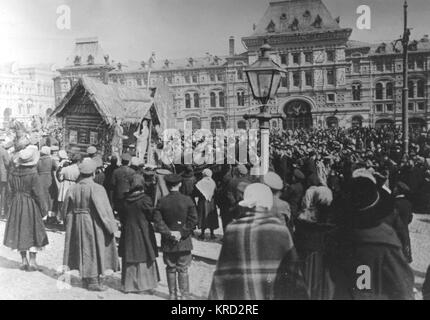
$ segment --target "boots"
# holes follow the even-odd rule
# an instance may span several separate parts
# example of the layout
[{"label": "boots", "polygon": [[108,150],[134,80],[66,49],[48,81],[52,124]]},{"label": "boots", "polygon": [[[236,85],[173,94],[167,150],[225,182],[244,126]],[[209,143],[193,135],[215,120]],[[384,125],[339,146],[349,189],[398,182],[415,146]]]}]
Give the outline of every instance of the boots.
[{"label": "boots", "polygon": [[181,293],[181,300],[189,300],[191,299],[190,292],[189,281],[189,277],[188,273],[178,273],[178,277],[179,289]]},{"label": "boots", "polygon": [[42,271],[42,269],[36,262],[36,256],[37,254],[33,252],[30,252],[30,260],[28,270],[30,272]]},{"label": "boots", "polygon": [[27,257],[27,252],[25,251],[21,251],[23,252],[20,252],[22,260],[21,264],[20,265],[20,270],[25,271],[27,271],[29,266],[29,263]]},{"label": "boots", "polygon": [[104,286],[103,281],[100,277],[96,277],[92,278],[87,278],[86,280],[87,288],[89,291],[102,292],[107,290],[107,288],[108,287]]},{"label": "boots", "polygon": [[176,300],[178,299],[177,294],[177,287],[176,276],[176,272],[171,272],[167,271],[166,273],[169,292],[169,300]]}]

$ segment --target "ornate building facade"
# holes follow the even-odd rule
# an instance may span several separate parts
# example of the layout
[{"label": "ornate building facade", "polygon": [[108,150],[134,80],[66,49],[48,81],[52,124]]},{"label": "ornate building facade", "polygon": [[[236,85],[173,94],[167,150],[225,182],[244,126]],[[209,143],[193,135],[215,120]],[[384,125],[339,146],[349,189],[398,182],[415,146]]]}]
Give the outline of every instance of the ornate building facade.
[{"label": "ornate building facade", "polygon": [[[371,44],[350,40],[352,29],[340,27],[340,18],[334,19],[321,0],[288,0],[284,1],[272,1],[251,35],[241,39],[246,51],[237,55],[235,49],[235,39],[230,37],[228,55],[217,56],[207,53],[205,57],[174,60],[164,59],[158,61],[118,63],[110,61],[109,57],[103,54],[97,39],[78,40],[69,65],[59,70],[61,76],[55,80],[57,103],[81,74],[98,77],[103,80],[133,87],[159,87],[163,85],[168,88],[163,90],[164,103],[159,113],[165,118],[164,127],[183,128],[186,124],[196,128],[244,128],[258,125],[243,121],[243,115],[258,111],[258,106],[251,96],[244,70],[258,58],[259,47],[266,41],[273,47],[272,58],[287,71],[279,89],[276,101],[272,101],[273,109],[286,115],[286,120],[272,120],[272,126],[286,128],[372,125],[401,124],[402,82],[402,48],[394,43]],[[428,35],[410,45],[410,55],[409,108],[411,125],[419,127],[426,126],[430,118],[429,110],[430,88],[430,45]]]},{"label": "ornate building facade", "polygon": [[56,74],[52,67],[47,65],[27,66],[21,66],[17,63],[11,63],[0,66],[0,128],[5,128],[13,118],[26,124],[30,124],[32,116],[36,116],[45,117],[51,113],[55,107],[53,78]]}]

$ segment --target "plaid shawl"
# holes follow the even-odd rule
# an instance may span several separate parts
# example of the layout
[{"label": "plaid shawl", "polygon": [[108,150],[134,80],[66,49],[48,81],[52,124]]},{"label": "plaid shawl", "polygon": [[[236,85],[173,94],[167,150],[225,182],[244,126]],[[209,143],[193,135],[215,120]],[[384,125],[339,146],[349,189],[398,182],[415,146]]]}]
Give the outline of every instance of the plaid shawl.
[{"label": "plaid shawl", "polygon": [[299,268],[291,235],[287,227],[283,225],[280,219],[267,212],[248,212],[228,226],[224,237],[223,244],[210,291],[209,300],[244,300],[303,299],[307,298],[305,286]]}]

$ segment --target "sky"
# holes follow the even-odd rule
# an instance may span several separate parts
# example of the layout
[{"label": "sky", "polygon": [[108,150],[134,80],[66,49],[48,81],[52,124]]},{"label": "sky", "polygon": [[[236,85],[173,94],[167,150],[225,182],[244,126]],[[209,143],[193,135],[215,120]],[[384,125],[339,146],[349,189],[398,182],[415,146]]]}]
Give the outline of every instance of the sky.
[{"label": "sky", "polygon": [[[0,0],[0,63],[17,61],[21,64],[52,63],[59,67],[64,65],[67,57],[72,53],[75,38],[97,36],[105,52],[116,61],[147,60],[153,50],[160,59],[204,56],[207,51],[218,56],[228,54],[228,37],[236,36],[236,51],[244,51],[240,38],[252,34],[252,26],[261,19],[270,0],[37,0]],[[392,40],[399,37],[403,31],[402,20],[403,0],[323,0],[334,18],[340,15],[342,27],[354,28],[351,39],[372,42],[383,40]],[[413,37],[419,39],[425,34],[430,33],[430,0],[409,0],[409,19]],[[371,30],[367,31],[356,29],[356,21],[359,16],[356,12],[359,5],[368,5],[371,10]],[[60,30],[57,26],[57,8],[62,5],[68,5],[71,10],[71,30]]]}]

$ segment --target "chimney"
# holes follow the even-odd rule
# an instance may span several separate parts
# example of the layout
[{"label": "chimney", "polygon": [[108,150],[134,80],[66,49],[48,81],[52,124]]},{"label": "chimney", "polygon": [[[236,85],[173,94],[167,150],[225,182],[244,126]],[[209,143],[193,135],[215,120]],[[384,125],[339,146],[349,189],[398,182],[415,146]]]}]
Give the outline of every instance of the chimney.
[{"label": "chimney", "polygon": [[235,39],[232,35],[229,39],[229,54],[230,56],[234,56],[235,54]]}]

